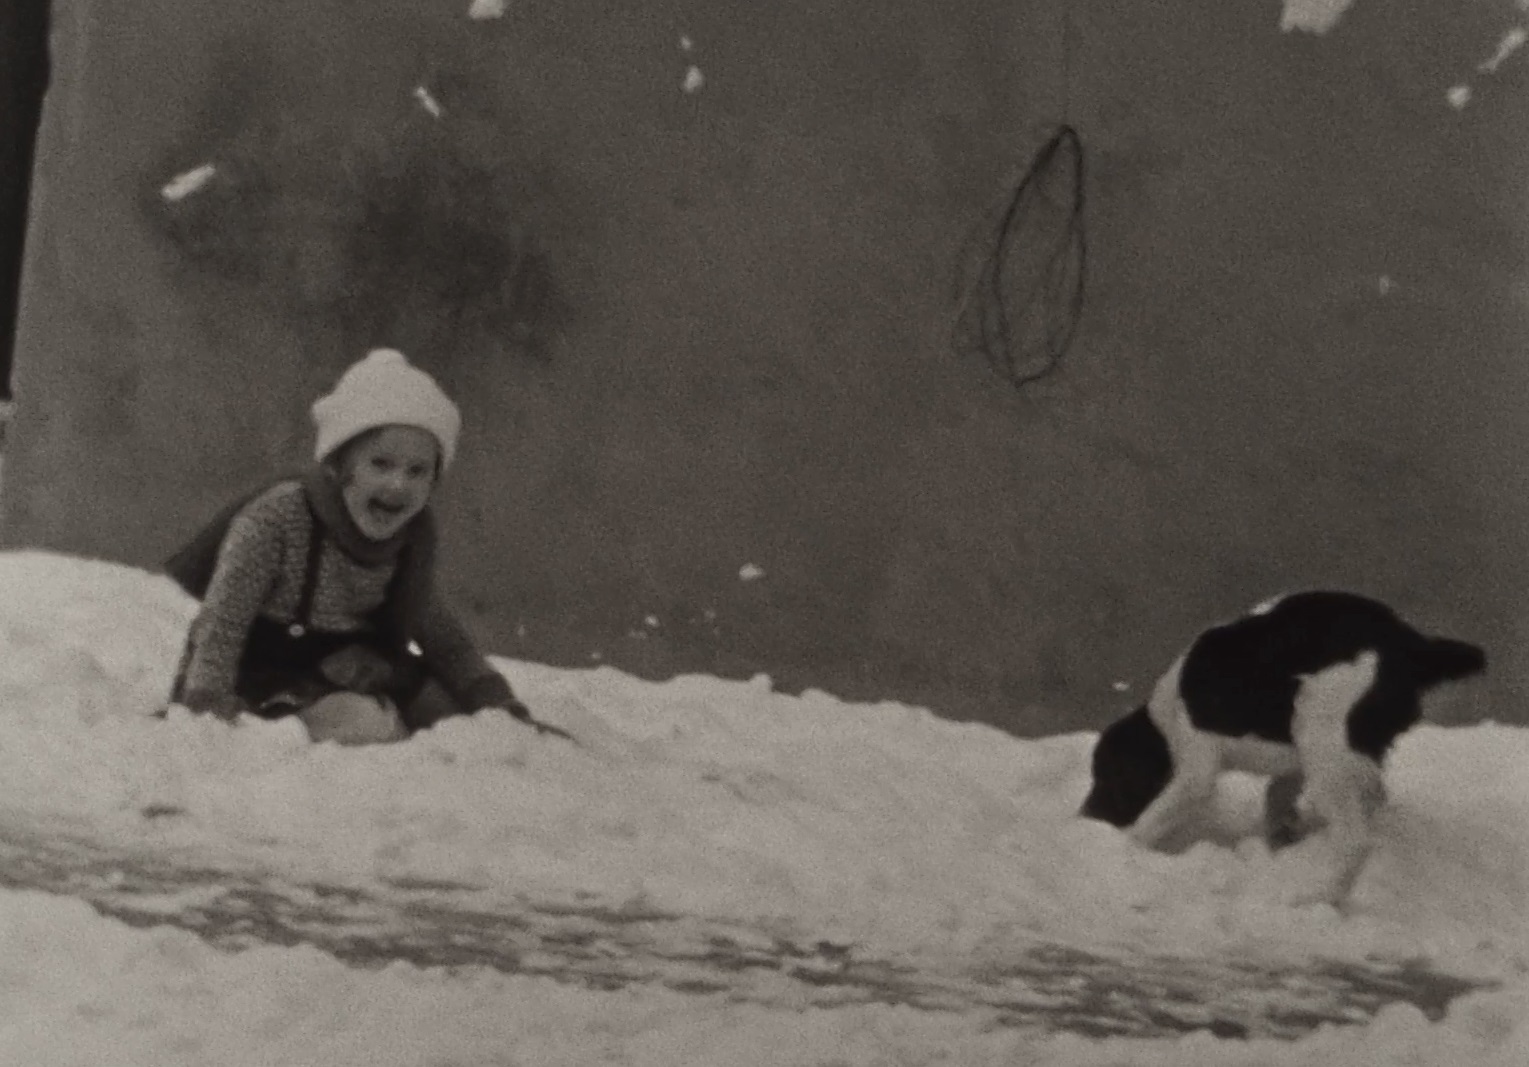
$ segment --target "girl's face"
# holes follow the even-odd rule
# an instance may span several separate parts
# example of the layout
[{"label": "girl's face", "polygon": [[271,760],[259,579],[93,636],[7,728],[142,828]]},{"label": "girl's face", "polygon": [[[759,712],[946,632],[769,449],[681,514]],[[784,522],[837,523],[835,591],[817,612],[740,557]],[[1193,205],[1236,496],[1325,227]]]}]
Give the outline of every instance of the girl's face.
[{"label": "girl's face", "polygon": [[422,429],[406,426],[388,426],[362,436],[347,451],[343,473],[342,498],[351,517],[363,535],[373,540],[385,540],[396,534],[424,508],[434,487],[439,463],[438,443],[432,434]]}]

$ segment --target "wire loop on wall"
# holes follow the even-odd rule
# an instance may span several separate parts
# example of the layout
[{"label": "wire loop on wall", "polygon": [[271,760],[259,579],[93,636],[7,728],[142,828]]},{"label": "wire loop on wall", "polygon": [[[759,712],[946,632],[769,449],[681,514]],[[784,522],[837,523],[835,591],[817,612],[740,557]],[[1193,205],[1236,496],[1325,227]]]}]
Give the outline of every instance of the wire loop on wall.
[{"label": "wire loop on wall", "polygon": [[1071,125],[1060,125],[1037,153],[998,213],[995,222],[980,233],[974,255],[976,268],[968,282],[962,285],[952,344],[959,354],[981,353],[995,370],[1018,388],[1053,373],[1070,347],[1083,310],[1086,258],[1084,215],[1084,158],[1080,136]]}]

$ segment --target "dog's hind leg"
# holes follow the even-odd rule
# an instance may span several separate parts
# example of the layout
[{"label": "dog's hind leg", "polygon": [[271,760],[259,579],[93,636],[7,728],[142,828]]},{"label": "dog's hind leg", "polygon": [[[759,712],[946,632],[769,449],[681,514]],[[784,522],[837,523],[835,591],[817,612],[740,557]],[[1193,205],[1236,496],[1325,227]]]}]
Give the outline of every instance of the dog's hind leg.
[{"label": "dog's hind leg", "polygon": [[1365,755],[1349,752],[1341,761],[1342,765],[1329,768],[1307,789],[1314,810],[1325,819],[1332,853],[1332,867],[1324,900],[1337,904],[1350,893],[1371,851],[1374,815],[1383,802],[1384,792],[1379,765]]},{"label": "dog's hind leg", "polygon": [[1329,846],[1332,850],[1332,866],[1322,891],[1312,898],[1336,904],[1349,894],[1368,856],[1371,845],[1373,815],[1384,802],[1385,794],[1379,763],[1350,746],[1347,733],[1348,713],[1374,682],[1378,658],[1374,652],[1363,652],[1354,662],[1340,664],[1306,678],[1298,695],[1292,732],[1306,779],[1305,795],[1316,814],[1326,822]]},{"label": "dog's hind leg", "polygon": [[1265,839],[1272,851],[1295,844],[1303,835],[1298,802],[1304,787],[1304,776],[1299,770],[1288,773],[1271,776],[1265,789],[1265,808],[1264,815]]}]

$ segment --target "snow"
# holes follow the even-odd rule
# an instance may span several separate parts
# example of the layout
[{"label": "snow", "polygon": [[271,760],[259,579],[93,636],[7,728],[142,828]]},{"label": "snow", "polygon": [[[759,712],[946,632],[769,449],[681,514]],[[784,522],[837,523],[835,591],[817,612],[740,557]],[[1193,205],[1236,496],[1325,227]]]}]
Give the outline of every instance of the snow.
[{"label": "snow", "polygon": [[425,86],[420,85],[415,88],[413,96],[432,117],[438,119],[442,117],[443,110],[438,102]]},{"label": "snow", "polygon": [[[1494,53],[1477,64],[1476,72],[1482,75],[1495,75],[1503,64],[1524,46],[1529,39],[1529,31],[1521,26],[1513,26],[1506,31],[1500,39]],[[1473,99],[1473,90],[1469,83],[1461,82],[1449,88],[1446,93],[1446,98],[1450,105],[1457,110],[1463,110]]]},{"label": "snow", "polygon": [[161,195],[166,201],[177,202],[201,189],[216,175],[216,167],[210,163],[201,165],[176,176],[162,187]]},{"label": "snow", "polygon": [[[1280,904],[1311,852],[1268,853],[1255,833],[1260,782],[1230,778],[1208,839],[1175,856],[1141,851],[1110,827],[1079,819],[1092,733],[1026,740],[896,703],[850,704],[821,693],[779,695],[763,677],[743,682],[696,676],[648,683],[607,667],[573,670],[496,660],[536,714],[576,734],[579,745],[537,736],[505,717],[451,721],[404,744],[354,748],[309,744],[295,723],[222,724],[177,713],[155,720],[194,606],[168,580],[112,563],[38,552],[0,553],[0,831],[83,835],[126,854],[370,892],[403,885],[461,886],[484,911],[599,905],[630,916],[667,915],[810,943],[821,940],[934,973],[1007,959],[1040,941],[1127,959],[1280,962],[1410,960],[1498,984],[1457,998],[1438,1020],[1403,1002],[1358,1025],[1321,1027],[1292,1040],[1218,1038],[1205,1029],[1178,1037],[1103,1037],[1003,1027],[990,1007],[933,1010],[904,1003],[827,1003],[769,975],[748,996],[682,991],[651,980],[610,989],[478,966],[354,965],[310,945],[258,944],[236,952],[175,926],[133,927],[69,895],[0,888],[0,1062],[35,1065],[322,1064],[998,1064],[1522,1064],[1529,1061],[1529,731],[1490,722],[1459,728],[1421,727],[1404,738],[1390,764],[1378,846],[1347,909]],[[202,889],[133,898],[140,909],[181,910]]]},{"label": "snow", "polygon": [[1478,71],[1482,73],[1495,73],[1501,65],[1529,40],[1529,32],[1520,26],[1515,26],[1506,31],[1493,55],[1478,65]]},{"label": "snow", "polygon": [[500,18],[505,14],[505,0],[472,0],[469,10],[469,18],[479,21]]},{"label": "snow", "polygon": [[1300,30],[1323,35],[1332,29],[1355,0],[1284,0],[1280,27],[1282,31]]}]

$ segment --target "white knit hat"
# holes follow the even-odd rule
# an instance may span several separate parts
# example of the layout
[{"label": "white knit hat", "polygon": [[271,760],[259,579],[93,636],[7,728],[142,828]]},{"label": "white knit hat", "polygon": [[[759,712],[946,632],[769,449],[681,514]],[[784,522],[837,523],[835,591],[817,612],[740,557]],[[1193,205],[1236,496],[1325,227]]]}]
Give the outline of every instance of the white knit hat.
[{"label": "white knit hat", "polygon": [[346,370],[332,392],[318,399],[311,407],[311,416],[316,428],[315,459],[322,461],[359,433],[389,425],[406,425],[433,433],[440,445],[443,470],[450,465],[455,452],[461,423],[459,410],[429,374],[415,367],[398,350],[376,348]]}]

